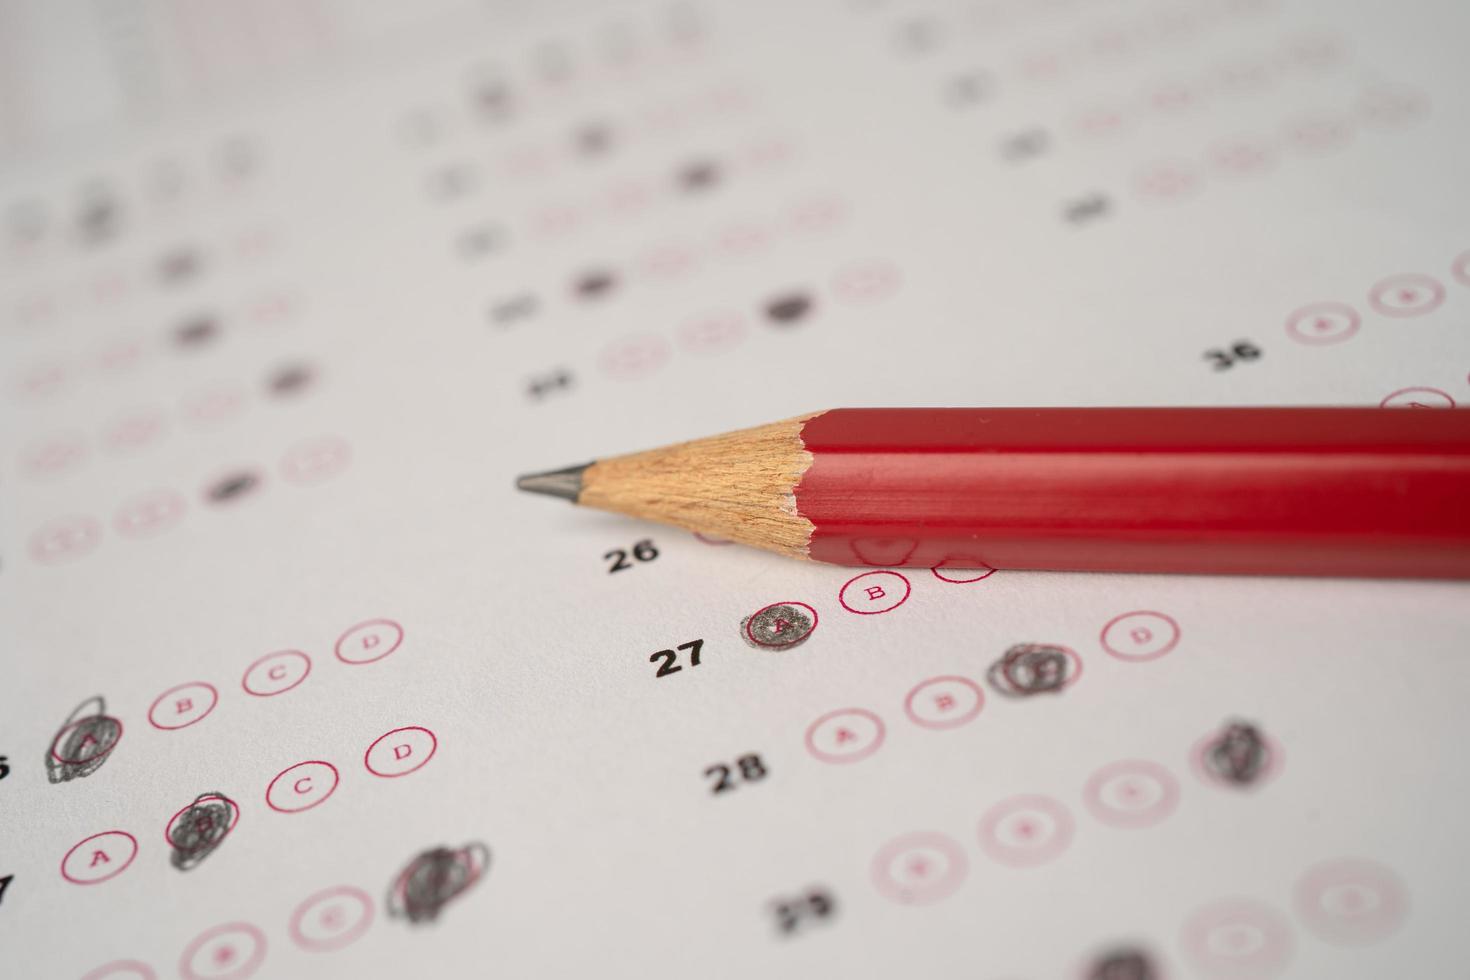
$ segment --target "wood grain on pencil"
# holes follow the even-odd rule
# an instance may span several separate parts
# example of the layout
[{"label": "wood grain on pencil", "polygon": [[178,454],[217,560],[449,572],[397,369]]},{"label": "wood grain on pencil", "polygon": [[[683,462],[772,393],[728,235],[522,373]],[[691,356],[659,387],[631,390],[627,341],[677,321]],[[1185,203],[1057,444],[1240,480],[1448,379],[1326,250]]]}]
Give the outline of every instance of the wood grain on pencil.
[{"label": "wood grain on pencil", "polygon": [[797,512],[793,490],[814,460],[803,444],[802,427],[813,415],[806,416],[662,448],[596,461],[584,471],[578,504],[667,524],[805,559],[815,526]]},{"label": "wood grain on pencil", "polygon": [[1470,410],[1315,408],[1124,409],[839,409],[521,479],[523,489],[566,496],[579,504],[677,526],[797,557],[849,565],[1470,578]]}]

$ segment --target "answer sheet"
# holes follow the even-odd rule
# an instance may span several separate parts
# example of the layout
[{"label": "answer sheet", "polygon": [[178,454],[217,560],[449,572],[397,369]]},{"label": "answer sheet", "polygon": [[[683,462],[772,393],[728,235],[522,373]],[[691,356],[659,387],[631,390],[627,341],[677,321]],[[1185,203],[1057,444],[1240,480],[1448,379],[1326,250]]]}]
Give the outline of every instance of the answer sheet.
[{"label": "answer sheet", "polygon": [[904,566],[903,542],[875,543],[872,569],[812,565],[516,493],[515,475],[844,406],[1351,404],[1430,412],[1470,401],[1470,8],[1458,0],[1052,0],[607,3],[157,0],[88,4],[0,2],[0,973],[13,978],[477,977],[1430,978],[1464,970],[1470,588],[1458,583],[1063,574]]}]

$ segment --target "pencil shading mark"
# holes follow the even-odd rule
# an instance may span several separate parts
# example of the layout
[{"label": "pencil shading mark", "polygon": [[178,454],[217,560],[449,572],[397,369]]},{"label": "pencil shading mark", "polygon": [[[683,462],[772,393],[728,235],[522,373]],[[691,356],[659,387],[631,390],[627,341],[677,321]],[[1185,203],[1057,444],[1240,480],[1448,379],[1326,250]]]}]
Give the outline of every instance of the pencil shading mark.
[{"label": "pencil shading mark", "polygon": [[219,327],[212,317],[201,315],[187,320],[175,330],[175,343],[181,348],[197,348],[212,342],[219,337]]},{"label": "pencil shading mark", "polygon": [[945,97],[951,106],[965,107],[986,101],[992,96],[994,89],[993,79],[985,72],[972,72],[956,76],[949,80],[944,89]]},{"label": "pencil shading mark", "polygon": [[774,323],[780,325],[794,324],[807,316],[814,304],[806,293],[796,292],[775,297],[765,304],[765,315]]},{"label": "pencil shading mark", "polygon": [[492,252],[501,247],[505,238],[504,232],[497,226],[492,224],[480,224],[464,229],[456,239],[456,246],[460,255],[467,259],[474,259]]},{"label": "pencil shading mark", "polygon": [[1085,976],[1086,980],[1160,980],[1161,976],[1148,955],[1141,950],[1125,948],[1110,951],[1097,957],[1087,969]]},{"label": "pencil shading mark", "polygon": [[181,284],[196,277],[201,272],[202,264],[199,254],[191,249],[182,247],[165,253],[159,260],[157,269],[158,277],[164,284],[171,285]]},{"label": "pencil shading mark", "polygon": [[111,240],[121,228],[121,208],[116,199],[106,192],[95,192],[86,199],[78,210],[76,221],[76,230],[78,237],[84,245],[98,245]]},{"label": "pencil shading mark", "polygon": [[195,867],[219,847],[238,819],[238,805],[221,793],[209,792],[198,795],[194,801],[171,820],[166,835],[171,848],[170,861],[173,867],[185,872]]},{"label": "pencil shading mark", "polygon": [[268,379],[267,386],[271,394],[278,396],[287,396],[296,394],[307,388],[313,380],[314,373],[309,366],[302,364],[294,364],[282,367],[271,373]]},{"label": "pencil shading mark", "polygon": [[1110,206],[1109,199],[1104,195],[1094,192],[1063,204],[1063,216],[1066,221],[1073,224],[1081,224],[1104,216],[1108,213]]},{"label": "pencil shading mark", "polygon": [[1206,745],[1201,758],[1207,773],[1223,782],[1237,786],[1250,786],[1265,774],[1271,763],[1270,747],[1258,728],[1247,722],[1230,722],[1216,738]]},{"label": "pencil shading mark", "polygon": [[211,485],[206,494],[209,501],[215,503],[225,503],[246,495],[259,485],[259,479],[255,474],[248,472],[241,472],[228,475]]},{"label": "pencil shading mark", "polygon": [[574,385],[574,375],[568,370],[564,368],[558,368],[533,377],[526,381],[525,388],[527,396],[534,400],[539,401],[544,399],[550,395],[569,391]]},{"label": "pencil shading mark", "polygon": [[474,86],[470,94],[470,100],[475,112],[485,121],[496,123],[505,121],[512,113],[514,100],[510,88],[502,81],[495,78],[481,82]]},{"label": "pencil shading mark", "polygon": [[456,849],[440,846],[421,852],[394,878],[388,895],[387,908],[390,916],[407,919],[410,924],[435,921],[444,907],[475,885],[489,868],[490,852],[487,846],[478,842],[473,842]]},{"label": "pencil shading mark", "polygon": [[803,603],[793,602],[783,602],[770,605],[743,619],[740,625],[742,640],[754,649],[791,649],[805,642],[816,629],[817,619],[815,610]]},{"label": "pencil shading mark", "polygon": [[534,294],[524,293],[493,303],[490,310],[490,321],[501,327],[510,325],[517,321],[535,315],[540,303]]},{"label": "pencil shading mark", "polygon": [[590,300],[600,299],[610,293],[616,285],[617,281],[616,276],[609,272],[601,270],[595,270],[583,274],[576,279],[573,286],[574,293],[581,299]]},{"label": "pencil shading mark", "polygon": [[475,170],[467,165],[460,164],[444,166],[432,173],[428,181],[428,191],[431,196],[441,200],[454,200],[465,196],[477,188],[479,179]]},{"label": "pencil shading mark", "polygon": [[[123,729],[120,720],[106,715],[105,699],[99,695],[82,702],[69,716],[48,747],[45,762],[48,781],[53,784],[89,776],[103,765],[120,739]],[[95,702],[95,709],[89,713],[85,710]]]},{"label": "pencil shading mark", "polygon": [[612,144],[612,132],[608,127],[599,123],[589,123],[577,129],[573,138],[574,145],[584,156],[593,157],[598,156],[608,151]]},{"label": "pencil shading mark", "polygon": [[998,693],[1007,697],[1018,698],[1050,693],[1061,693],[1077,675],[1077,668],[1067,648],[1047,644],[1023,643],[1013,646],[987,670],[987,680]]},{"label": "pencil shading mark", "polygon": [[677,180],[682,189],[689,192],[698,192],[712,187],[718,183],[720,176],[720,169],[715,163],[708,161],[697,161],[686,165],[679,170]]},{"label": "pencil shading mark", "polygon": [[1050,144],[1050,136],[1044,129],[1032,128],[1008,136],[1000,143],[999,152],[1002,158],[1009,161],[1023,161],[1037,157],[1045,153]]}]

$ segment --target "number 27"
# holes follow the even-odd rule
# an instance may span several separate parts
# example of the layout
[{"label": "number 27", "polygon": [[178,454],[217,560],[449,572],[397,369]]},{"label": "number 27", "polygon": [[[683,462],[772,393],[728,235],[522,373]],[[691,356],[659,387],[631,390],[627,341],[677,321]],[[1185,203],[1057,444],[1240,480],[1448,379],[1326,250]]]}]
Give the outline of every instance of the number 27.
[{"label": "number 27", "polygon": [[657,662],[662,658],[663,662],[655,676],[662,677],[682,670],[682,666],[677,663],[677,651],[689,651],[690,666],[700,666],[700,655],[703,643],[702,638],[679,645],[676,649],[662,650],[650,655],[649,663]]}]

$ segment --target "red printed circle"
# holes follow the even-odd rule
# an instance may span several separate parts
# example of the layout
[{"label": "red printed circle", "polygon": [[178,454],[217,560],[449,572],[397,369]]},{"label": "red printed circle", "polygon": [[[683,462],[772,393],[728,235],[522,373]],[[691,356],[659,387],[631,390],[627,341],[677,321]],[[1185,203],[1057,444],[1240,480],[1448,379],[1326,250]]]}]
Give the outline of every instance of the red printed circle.
[{"label": "red printed circle", "polygon": [[43,564],[59,564],[81,558],[95,550],[101,539],[101,525],[94,519],[84,516],[71,516],[55,520],[37,529],[30,537],[29,550],[33,560]]},{"label": "red printed circle", "polygon": [[1454,277],[1461,283],[1470,287],[1470,251],[1467,251],[1457,256],[1452,265],[1451,270]]},{"label": "red printed circle", "polygon": [[1155,165],[1139,173],[1136,178],[1134,184],[1136,194],[1142,198],[1163,201],[1179,200],[1190,196],[1200,189],[1200,179],[1192,167],[1182,163],[1167,162]]},{"label": "red printed circle", "polygon": [[839,198],[822,196],[804,200],[791,207],[788,219],[791,225],[798,231],[812,233],[830,230],[843,222],[847,216],[848,210],[846,202]]},{"label": "red printed circle", "polygon": [[1407,914],[1409,903],[1408,893],[1400,878],[1388,868],[1373,861],[1358,859],[1345,859],[1323,863],[1310,868],[1298,881],[1295,888],[1295,901],[1298,914],[1310,930],[1321,939],[1343,946],[1367,945],[1383,940],[1398,930]]},{"label": "red printed circle", "polygon": [[1287,137],[1291,144],[1299,149],[1313,154],[1330,152],[1344,147],[1352,137],[1353,132],[1350,120],[1334,117],[1316,117],[1300,120],[1288,129]]},{"label": "red printed circle", "polygon": [[207,930],[189,943],[179,961],[180,974],[187,980],[241,980],[252,975],[264,959],[266,951],[266,937],[260,929],[248,923],[236,922],[223,924]]},{"label": "red printed circle", "polygon": [[132,834],[122,830],[109,830],[92,835],[80,841],[67,851],[60,864],[61,875],[68,882],[80,885],[98,884],[114,878],[130,866],[138,853],[138,841]]},{"label": "red printed circle", "polygon": [[1148,96],[1148,101],[1153,108],[1162,112],[1174,113],[1194,108],[1200,97],[1188,83],[1177,80],[1172,80],[1158,85],[1151,90]]},{"label": "red printed circle", "polygon": [[1034,867],[1052,860],[1067,849],[1073,836],[1073,820],[1067,808],[1054,798],[1037,794],[1028,794],[1012,797],[993,806],[981,819],[979,833],[981,847],[992,860],[1013,867]]},{"label": "red printed circle", "polygon": [[694,353],[708,353],[725,351],[737,346],[745,339],[747,328],[745,318],[735,312],[718,312],[696,318],[683,325],[678,332],[679,345],[685,350]]},{"label": "red printed circle", "polygon": [[669,358],[669,346],[663,338],[650,334],[623,339],[603,349],[598,359],[599,366],[608,376],[618,380],[630,380],[645,376],[661,368]]},{"label": "red printed circle", "polygon": [[844,609],[853,613],[865,615],[881,614],[895,609],[907,600],[911,591],[909,580],[901,574],[890,571],[875,571],[861,574],[851,579],[840,588],[839,600]]},{"label": "red printed circle", "polygon": [[1075,117],[1073,125],[1080,134],[1086,137],[1097,138],[1116,135],[1123,125],[1123,118],[1121,113],[1109,106],[1094,106],[1084,110]]},{"label": "red printed circle", "polygon": [[266,801],[272,810],[283,813],[303,812],[321,804],[334,793],[339,781],[338,771],[334,765],[320,760],[309,760],[289,767],[276,775],[266,789]]},{"label": "red printed circle", "polygon": [[1261,173],[1270,168],[1273,162],[1271,148],[1262,141],[1246,139],[1237,139],[1217,145],[1210,153],[1210,158],[1215,167],[1223,173],[1235,175],[1252,175]]},{"label": "red printed circle", "polygon": [[583,215],[575,204],[567,203],[556,203],[540,207],[531,218],[531,229],[533,234],[550,238],[565,235],[575,230],[583,222]]},{"label": "red printed circle", "polygon": [[101,369],[113,371],[135,368],[142,355],[142,347],[134,341],[125,340],[112,343],[102,349],[96,361]]},{"label": "red printed circle", "polygon": [[1388,277],[1375,284],[1369,292],[1369,303],[1378,313],[1393,317],[1412,317],[1429,313],[1441,305],[1445,297],[1445,290],[1442,284],[1432,277],[1415,273],[1407,273]]},{"label": "red printed circle", "polygon": [[262,326],[271,326],[279,324],[298,311],[301,305],[301,300],[299,296],[288,292],[276,291],[262,294],[252,299],[246,306],[246,316],[256,324]]},{"label": "red printed circle", "polygon": [[363,763],[369,772],[379,777],[394,778],[412,773],[423,767],[434,755],[437,749],[437,738],[431,730],[418,726],[407,726],[388,731],[372,743],[364,754]]},{"label": "red printed circle", "polygon": [[761,137],[746,145],[740,152],[744,162],[753,169],[760,170],[783,166],[791,162],[795,156],[796,148],[792,141],[783,135],[773,134]]},{"label": "red printed circle", "polygon": [[235,801],[219,794],[210,793],[200,796],[174,813],[165,825],[164,839],[166,844],[171,847],[176,846],[173,831],[176,822],[192,808],[200,803],[214,801],[222,802],[228,805],[230,813],[230,819],[226,830],[226,834],[232,831],[238,823],[240,818],[240,808]]},{"label": "red printed circle", "polygon": [[23,398],[41,398],[53,395],[60,389],[66,377],[67,371],[65,365],[57,363],[39,365],[15,378],[14,387],[17,394]]},{"label": "red printed circle", "polygon": [[[771,649],[785,649],[796,645],[806,640],[816,630],[819,620],[817,612],[811,605],[802,602],[791,600],[772,603],[759,609],[746,619],[744,629],[746,639],[754,645]],[[761,639],[754,634],[752,627],[763,613],[781,606],[799,606],[810,615],[810,623],[805,630],[798,630],[788,637],[782,638],[780,642],[768,642]],[[782,624],[783,620],[778,619],[774,626],[774,632],[779,634],[787,630]]]},{"label": "red printed circle", "polygon": [[1084,800],[1088,808],[1097,819],[1111,826],[1125,828],[1144,828],[1158,823],[1170,815],[1177,805],[1179,797],[1178,783],[1164,767],[1148,760],[1125,760],[1105,766],[1090,777],[1084,789]]},{"label": "red printed circle", "polygon": [[654,277],[666,279],[672,279],[684,276],[692,270],[696,261],[696,256],[693,250],[681,242],[668,242],[652,247],[641,256],[638,265],[641,270]]},{"label": "red printed circle", "polygon": [[879,716],[868,710],[860,708],[845,708],[829,712],[816,719],[805,732],[805,743],[808,750],[816,759],[827,763],[842,764],[860,761],[874,754],[883,744],[886,733],[884,724]]},{"label": "red printed circle", "polygon": [[1421,93],[1408,90],[1378,89],[1366,93],[1359,102],[1358,110],[1365,123],[1375,126],[1400,126],[1414,121],[1425,115],[1429,108],[1429,100]]},{"label": "red printed circle", "polygon": [[1328,35],[1308,35],[1294,39],[1287,45],[1287,56],[1290,61],[1301,67],[1317,70],[1339,66],[1345,58],[1340,41],[1336,38]]},{"label": "red printed circle", "polygon": [[337,475],[346,469],[351,459],[351,448],[345,440],[336,436],[320,436],[297,444],[286,451],[280,462],[280,471],[283,478],[292,485],[305,486],[320,483]]},{"label": "red printed circle", "polygon": [[1334,302],[1319,302],[1302,307],[1292,312],[1286,319],[1286,332],[1291,339],[1308,345],[1324,345],[1338,343],[1349,339],[1357,333],[1361,324],[1360,316],[1350,305]]},{"label": "red printed circle", "polygon": [[910,905],[926,905],[942,900],[958,889],[968,872],[968,863],[962,847],[948,836],[935,832],[916,832],[894,839],[883,846],[874,857],[871,869],[873,881],[881,894],[898,903]]},{"label": "red printed circle", "polygon": [[1215,744],[1221,740],[1222,732],[1216,731],[1199,738],[1190,750],[1189,760],[1197,776],[1205,782],[1234,789],[1257,789],[1277,777],[1284,765],[1284,754],[1278,742],[1269,736],[1261,735],[1262,745],[1266,751],[1266,759],[1262,767],[1251,782],[1243,784],[1231,781],[1223,777],[1208,765],[1206,755]]},{"label": "red printed circle", "polygon": [[[177,730],[193,725],[209,715],[218,703],[218,691],[213,685],[206,682],[188,682],[168,689],[157,697],[150,707],[148,714],[149,721],[156,728],[163,730]],[[164,700],[180,693],[185,696],[174,698],[171,705],[173,709],[171,715],[163,704]],[[161,705],[165,710],[160,712]]]},{"label": "red printed circle", "polygon": [[165,424],[164,414],[156,409],[144,408],[131,411],[117,418],[103,430],[101,438],[107,448],[114,451],[130,451],[135,450],[155,440],[162,434]]},{"label": "red printed circle", "polygon": [[1267,905],[1248,899],[1233,898],[1217,901],[1197,910],[1187,919],[1181,929],[1181,941],[1187,955],[1202,972],[1209,976],[1259,978],[1263,980],[1280,975],[1291,959],[1294,943],[1290,927],[1281,915]]},{"label": "red printed circle", "polygon": [[1391,408],[1436,409],[1454,408],[1456,404],[1452,396],[1440,389],[1429,387],[1409,387],[1392,392],[1380,402],[1380,407]]},{"label": "red printed circle", "polygon": [[177,524],[186,509],[186,504],[182,495],[170,489],[157,489],[136,497],[118,509],[113,519],[114,529],[123,536],[136,539],[149,537],[162,533]]},{"label": "red printed circle", "polygon": [[615,214],[626,214],[639,211],[646,207],[652,202],[653,194],[646,182],[635,179],[628,179],[610,186],[603,196],[603,203],[609,211]]},{"label": "red printed circle", "polygon": [[146,964],[136,960],[119,960],[102,965],[84,975],[80,980],[156,980],[156,973]]},{"label": "red printed circle", "polygon": [[374,915],[373,899],[361,889],[345,885],[326,889],[309,896],[292,913],[289,924],[289,932],[294,942],[303,949],[315,952],[333,951],[345,947],[363,935],[372,923]]},{"label": "red printed circle", "polygon": [[1237,92],[1245,92],[1259,89],[1269,81],[1272,71],[1270,65],[1263,60],[1247,57],[1227,63],[1217,73],[1221,84],[1228,89]]},{"label": "red printed circle", "polygon": [[400,624],[390,619],[381,618],[366,621],[349,628],[337,641],[334,648],[335,655],[342,662],[355,665],[373,663],[386,657],[398,649],[404,639],[404,630]]},{"label": "red printed circle", "polygon": [[290,691],[304,681],[311,671],[312,664],[309,656],[300,650],[283,650],[264,655],[250,664],[242,677],[242,688],[249,694],[260,697],[270,697]]},{"label": "red printed circle", "polygon": [[994,574],[996,570],[978,559],[959,557],[961,558],[947,558],[931,569],[932,574],[941,581],[953,584],[969,584],[985,580]]},{"label": "red printed circle", "polygon": [[550,169],[549,155],[544,147],[535,145],[526,145],[511,149],[504,154],[501,163],[502,172],[512,178],[543,177]]},{"label": "red printed circle", "polygon": [[746,257],[759,251],[770,244],[771,236],[767,230],[756,224],[749,222],[737,222],[725,227],[718,232],[715,238],[715,248],[724,255],[736,257]]},{"label": "red printed circle", "polygon": [[240,389],[231,387],[222,387],[214,389],[198,391],[185,397],[182,404],[182,411],[186,418],[193,422],[203,425],[214,425],[225,421],[242,411],[245,404],[245,395]]},{"label": "red printed circle", "polygon": [[84,459],[86,454],[86,439],[81,433],[68,432],[54,435],[30,444],[20,454],[19,463],[21,470],[30,476],[43,478],[56,475],[74,467]]},{"label": "red printed circle", "polygon": [[1140,610],[1122,614],[1109,621],[1103,628],[1100,635],[1102,645],[1107,653],[1122,660],[1138,662],[1156,659],[1169,653],[1176,647],[1181,635],[1178,623],[1171,617],[1155,611]]},{"label": "red printed circle", "polygon": [[970,679],[952,675],[932,678],[921,682],[907,694],[904,704],[905,712],[912,721],[923,727],[933,729],[948,729],[962,726],[975,718],[983,708],[984,698],[982,689]]},{"label": "red printed circle", "polygon": [[[119,718],[99,714],[78,719],[66,725],[54,738],[50,750],[50,757],[57,762],[67,765],[86,765],[110,753],[120,741],[123,733],[123,725]],[[104,743],[90,737],[85,741],[91,741],[97,746],[96,750],[85,756],[70,758],[61,755],[59,748],[73,729],[83,725],[94,725],[101,719],[111,722],[115,729],[115,733],[110,741]]]},{"label": "red printed circle", "polygon": [[1061,56],[1054,52],[1045,50],[1036,50],[1021,56],[1016,63],[1016,70],[1031,81],[1052,81],[1060,74],[1063,64]]},{"label": "red printed circle", "polygon": [[832,277],[832,289],[839,300],[852,303],[865,303],[881,301],[893,295],[901,285],[902,277],[897,265],[885,259],[870,259],[847,264]]}]

